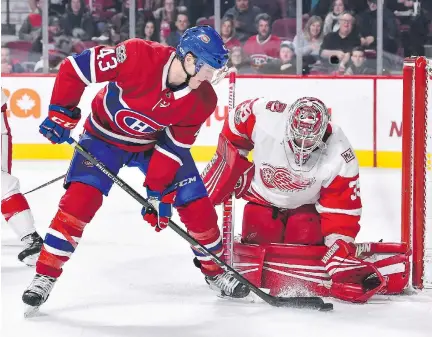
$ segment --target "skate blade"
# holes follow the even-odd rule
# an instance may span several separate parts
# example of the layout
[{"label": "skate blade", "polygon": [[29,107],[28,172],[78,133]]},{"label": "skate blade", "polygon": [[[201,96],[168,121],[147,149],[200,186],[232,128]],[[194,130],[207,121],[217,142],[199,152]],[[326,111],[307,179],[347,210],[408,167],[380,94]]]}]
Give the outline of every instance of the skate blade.
[{"label": "skate blade", "polygon": [[38,316],[39,310],[40,307],[38,306],[34,307],[36,306],[25,305],[24,316],[24,318],[30,318]]},{"label": "skate blade", "polygon": [[[219,291],[218,295],[216,296],[222,299],[227,299],[234,302],[245,303],[264,303],[264,299],[263,301],[259,296],[252,292],[249,293],[246,297],[240,298],[235,298],[224,294]],[[270,289],[266,288],[259,288],[259,289],[268,294],[270,293]]]}]

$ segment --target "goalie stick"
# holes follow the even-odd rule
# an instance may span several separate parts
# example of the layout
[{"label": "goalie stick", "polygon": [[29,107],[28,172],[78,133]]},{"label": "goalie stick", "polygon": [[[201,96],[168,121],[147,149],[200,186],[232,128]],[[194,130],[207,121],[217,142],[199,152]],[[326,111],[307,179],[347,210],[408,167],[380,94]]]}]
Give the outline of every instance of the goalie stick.
[{"label": "goalie stick", "polygon": [[[229,266],[233,267],[233,251],[234,229],[234,191],[225,202],[224,200],[222,207],[223,211],[222,220],[223,218],[222,227],[222,242],[224,254],[225,261]],[[235,108],[235,96],[236,74],[235,72],[231,72],[229,76],[229,111]]]},{"label": "goalie stick", "polygon": [[[267,294],[251,283],[240,274],[216,256],[170,219],[167,225],[197,250],[208,256],[219,266],[225,271],[229,271],[232,275],[236,279],[249,287],[251,291],[263,300],[272,306],[281,307],[301,308],[316,309],[322,311],[328,311],[333,309],[333,304],[324,302],[322,298],[318,297],[278,297]],[[149,202],[119,177],[113,173],[100,161],[79,144],[72,138],[67,141],[79,153],[93,164],[107,176],[116,184],[146,208],[150,208],[157,213]]]}]

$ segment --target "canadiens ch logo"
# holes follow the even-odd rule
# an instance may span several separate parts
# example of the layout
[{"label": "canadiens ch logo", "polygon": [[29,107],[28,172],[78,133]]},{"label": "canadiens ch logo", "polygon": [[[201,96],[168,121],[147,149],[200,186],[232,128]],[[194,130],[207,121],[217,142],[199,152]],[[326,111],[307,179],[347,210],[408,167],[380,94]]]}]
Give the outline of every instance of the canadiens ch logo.
[{"label": "canadiens ch logo", "polygon": [[210,40],[209,36],[205,34],[201,34],[200,36],[199,34],[199,37],[201,40],[202,41],[205,43],[209,43],[210,41]]},{"label": "canadiens ch logo", "polygon": [[261,179],[266,187],[270,189],[277,189],[283,192],[296,192],[300,191],[305,190],[314,184],[316,180],[315,178],[306,178],[287,169],[283,167],[275,167],[267,163],[263,163],[260,169],[260,175]]},{"label": "canadiens ch logo", "polygon": [[126,109],[121,109],[115,114],[114,119],[115,124],[124,132],[134,136],[142,136],[146,134],[153,133],[164,128],[165,126],[158,123],[146,116],[137,112]]}]

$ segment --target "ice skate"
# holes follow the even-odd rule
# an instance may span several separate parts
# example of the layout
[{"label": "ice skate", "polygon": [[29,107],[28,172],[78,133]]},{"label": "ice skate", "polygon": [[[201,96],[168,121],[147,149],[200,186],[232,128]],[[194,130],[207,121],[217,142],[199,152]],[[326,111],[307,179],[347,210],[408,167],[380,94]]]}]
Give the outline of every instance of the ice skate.
[{"label": "ice skate", "polygon": [[206,281],[209,285],[212,290],[220,291],[223,296],[227,296],[235,298],[244,298],[249,294],[250,290],[247,286],[241,283],[236,279],[232,275],[232,274],[228,272],[223,273],[215,276],[214,277],[206,276]]},{"label": "ice skate", "polygon": [[39,256],[43,244],[43,240],[36,231],[33,233],[28,235],[21,239],[25,246],[25,247],[18,255],[18,259],[22,262],[29,266],[35,266],[37,260]]},{"label": "ice skate", "polygon": [[23,301],[26,305],[24,317],[29,317],[36,313],[41,305],[47,300],[52,289],[57,279],[51,277],[39,274],[36,274],[32,282],[28,288],[24,292],[22,298]]}]

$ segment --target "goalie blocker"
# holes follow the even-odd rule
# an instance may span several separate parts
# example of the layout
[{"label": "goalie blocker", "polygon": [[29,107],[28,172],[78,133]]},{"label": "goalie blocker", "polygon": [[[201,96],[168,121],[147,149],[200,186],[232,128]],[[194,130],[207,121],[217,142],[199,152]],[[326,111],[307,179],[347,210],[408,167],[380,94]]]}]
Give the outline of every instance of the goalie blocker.
[{"label": "goalie blocker", "polygon": [[230,194],[234,192],[236,198],[241,198],[249,187],[253,177],[254,171],[254,164],[248,161],[248,159],[240,154],[236,147],[227,139],[225,135],[221,133],[219,136],[217,151],[207,166],[201,174],[203,181],[213,205],[218,205],[227,200]]}]

